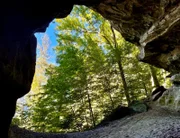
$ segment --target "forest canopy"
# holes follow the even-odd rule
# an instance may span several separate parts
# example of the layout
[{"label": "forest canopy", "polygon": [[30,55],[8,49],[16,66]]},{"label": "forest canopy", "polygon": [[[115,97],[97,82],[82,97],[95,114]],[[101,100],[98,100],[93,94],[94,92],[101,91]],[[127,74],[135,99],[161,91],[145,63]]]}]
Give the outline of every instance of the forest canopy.
[{"label": "forest canopy", "polygon": [[165,70],[157,68],[137,60],[138,48],[131,43],[127,41],[110,25],[109,21],[105,20],[101,15],[84,6],[75,6],[69,16],[63,19],[56,19],[56,37],[58,44],[55,48],[56,58],[56,63],[55,65],[48,62],[49,54],[48,56],[49,37],[45,34],[41,45],[38,46],[38,52],[35,75],[30,93],[24,97],[24,101],[18,104],[16,114],[13,119],[12,123],[31,130],[41,132],[67,132],[82,131],[90,129],[96,126],[107,115],[111,113],[114,109],[120,105],[124,106],[128,106],[132,101],[145,99],[149,97],[153,89],[162,85],[168,88],[171,84],[166,77],[169,74]]}]

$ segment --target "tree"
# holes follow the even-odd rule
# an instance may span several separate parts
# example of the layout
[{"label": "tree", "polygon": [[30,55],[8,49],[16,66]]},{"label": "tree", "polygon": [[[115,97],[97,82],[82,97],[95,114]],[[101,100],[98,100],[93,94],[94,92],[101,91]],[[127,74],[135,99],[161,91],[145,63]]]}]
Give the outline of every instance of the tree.
[{"label": "tree", "polygon": [[[149,96],[153,88],[151,81],[152,74],[147,64],[141,63],[135,58],[138,52],[138,49],[130,43],[124,40],[122,36],[115,30],[111,26],[109,22],[104,20],[101,16],[84,6],[74,6],[74,9],[68,17],[64,19],[56,19],[57,27],[57,38],[58,44],[55,49],[56,55],[56,65],[47,65],[40,67],[40,72],[45,76],[38,76],[34,78],[33,88],[35,92],[35,97],[31,96],[30,97],[31,102],[27,103],[32,107],[28,107],[30,111],[28,115],[31,119],[30,128],[37,131],[44,132],[64,132],[81,131],[89,129],[93,127],[101,121],[104,117],[111,113],[114,109],[120,105],[126,106],[135,100],[141,100]],[[156,73],[157,82],[162,83],[161,71],[157,69]],[[48,81],[46,82],[40,82],[43,77]],[[41,58],[40,66],[46,58]],[[37,104],[32,106],[32,102]]]}]

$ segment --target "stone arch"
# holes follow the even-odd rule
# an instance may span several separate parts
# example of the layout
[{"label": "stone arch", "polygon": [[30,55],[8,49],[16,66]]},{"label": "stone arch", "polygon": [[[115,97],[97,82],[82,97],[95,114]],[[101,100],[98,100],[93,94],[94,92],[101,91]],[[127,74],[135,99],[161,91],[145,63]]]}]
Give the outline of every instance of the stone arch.
[{"label": "stone arch", "polygon": [[[30,1],[17,0],[11,1],[7,0],[0,4],[0,19],[1,17],[0,27],[0,77],[1,95],[2,99],[5,98],[5,102],[1,100],[0,105],[6,105],[2,108],[3,112],[0,116],[4,120],[2,124],[3,128],[1,130],[3,135],[7,136],[8,128],[15,111],[16,99],[29,92],[34,72],[35,62],[36,40],[32,33],[39,32],[44,32],[49,23],[55,18],[65,18],[71,11],[74,4],[81,5],[85,5],[99,13],[111,22],[112,26],[122,34],[125,39],[137,45],[140,50],[139,60],[164,69],[171,72],[173,74],[179,73],[180,67],[180,55],[179,57],[180,50],[179,46],[180,42],[180,0],[148,0],[144,1],[138,0],[77,0],[69,1],[66,3],[62,2],[56,3],[58,1],[43,1],[38,3],[34,0]],[[48,8],[52,6],[52,10]]]}]

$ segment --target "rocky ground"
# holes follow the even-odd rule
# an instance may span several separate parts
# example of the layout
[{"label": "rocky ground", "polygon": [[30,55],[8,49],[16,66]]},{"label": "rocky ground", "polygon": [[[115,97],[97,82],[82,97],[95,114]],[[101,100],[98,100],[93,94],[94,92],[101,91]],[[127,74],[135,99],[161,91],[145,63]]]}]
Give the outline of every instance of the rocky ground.
[{"label": "rocky ground", "polygon": [[10,133],[11,134],[10,138],[180,138],[180,113],[171,111],[169,110],[156,107],[146,112],[137,114],[132,116],[128,116],[123,118],[122,119],[111,122],[106,126],[101,127],[96,129],[83,132],[79,133],[79,132],[74,133],[62,134],[57,134],[39,133],[30,131],[16,127],[12,127]]}]

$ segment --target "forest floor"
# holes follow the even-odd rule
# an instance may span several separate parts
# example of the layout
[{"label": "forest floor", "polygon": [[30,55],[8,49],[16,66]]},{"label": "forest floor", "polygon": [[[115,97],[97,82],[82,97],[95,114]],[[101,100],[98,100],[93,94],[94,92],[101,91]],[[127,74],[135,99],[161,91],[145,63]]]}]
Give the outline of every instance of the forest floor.
[{"label": "forest floor", "polygon": [[127,116],[119,120],[113,121],[108,124],[108,125],[94,129],[83,132],[78,132],[63,134],[58,134],[40,133],[29,131],[24,129],[18,128],[17,127],[11,128],[11,134],[10,138],[180,138],[180,113],[171,111],[165,109],[159,108],[155,108],[145,112],[141,113],[131,116]]}]

